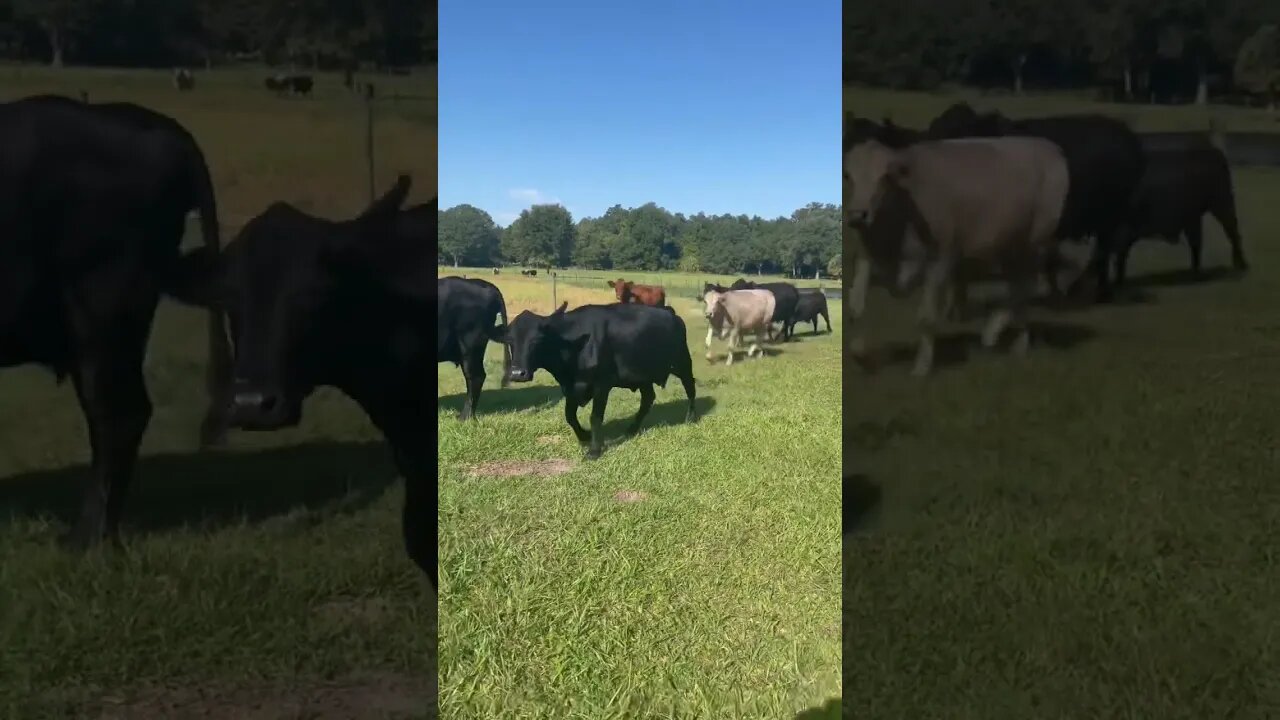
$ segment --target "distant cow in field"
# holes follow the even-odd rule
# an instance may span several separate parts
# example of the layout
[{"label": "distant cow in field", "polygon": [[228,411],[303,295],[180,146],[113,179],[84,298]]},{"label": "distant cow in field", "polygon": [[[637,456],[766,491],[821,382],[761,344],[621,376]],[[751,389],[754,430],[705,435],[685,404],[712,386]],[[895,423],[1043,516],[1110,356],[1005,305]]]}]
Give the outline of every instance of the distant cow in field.
[{"label": "distant cow in field", "polygon": [[[874,140],[853,145],[845,154],[845,203],[851,223],[860,231],[863,249],[848,300],[856,320],[865,310],[867,283],[874,264],[889,278],[890,291],[899,298],[924,285],[919,316],[920,339],[913,374],[926,376],[932,368],[936,327],[943,314],[940,303],[949,299],[948,287],[962,261],[999,265],[1009,284],[1008,308],[992,315],[982,335],[983,346],[993,347],[1010,320],[1019,332],[1014,352],[1025,353],[1030,339],[1025,309],[1054,244],[1069,186],[1069,170],[1061,147],[1040,137],[1000,137],[924,142],[897,151]],[[862,355],[860,338],[853,338],[852,354]]]},{"label": "distant cow in field", "polygon": [[287,88],[286,76],[278,74],[269,76],[264,79],[264,84],[267,89],[278,94],[283,93]]},{"label": "distant cow in field", "polygon": [[1116,284],[1124,283],[1128,256],[1134,242],[1143,237],[1158,237],[1174,245],[1184,235],[1189,243],[1191,273],[1200,276],[1203,238],[1203,215],[1210,214],[1219,222],[1231,244],[1233,267],[1239,271],[1247,271],[1249,266],[1244,254],[1237,216],[1230,167],[1221,150],[1206,141],[1202,143],[1188,142],[1185,146],[1146,150],[1146,169],[1133,198],[1130,220],[1133,231],[1128,241],[1116,247],[1114,270]]},{"label": "distant cow in field", "polygon": [[521,270],[521,275],[531,277],[536,277],[537,273],[536,269]]},{"label": "distant cow in field", "polygon": [[499,269],[495,267],[495,268],[492,269],[492,274],[494,275],[498,275],[500,274]]},{"label": "distant cow in field", "polygon": [[730,290],[753,289],[761,289],[769,292],[775,297],[775,309],[771,323],[782,323],[782,340],[787,342],[792,336],[795,323],[794,315],[798,300],[798,292],[795,286],[786,282],[756,283],[740,278],[730,286]]},{"label": "distant cow in field", "polygon": [[188,91],[194,89],[195,79],[193,74],[188,68],[175,68],[173,77],[175,88],[180,91]]},{"label": "distant cow in field", "polygon": [[297,425],[301,421],[304,401],[320,386],[335,387],[357,403],[386,439],[399,472],[405,480],[405,501],[402,518],[405,546],[412,561],[436,584],[436,458],[423,438],[436,427],[436,404],[426,372],[428,316],[431,306],[444,303],[426,277],[434,259],[437,238],[404,231],[402,205],[412,182],[402,175],[390,191],[355,218],[337,221],[313,216],[279,201],[249,221],[225,251],[190,251],[181,258],[185,302],[228,309],[234,341],[234,382],[230,396],[230,424],[244,430],[269,431]]},{"label": "distant cow in field", "polygon": [[722,292],[712,289],[704,293],[704,314],[710,323],[704,345],[709,349],[706,356],[709,361],[714,358],[710,351],[711,341],[716,334],[723,336],[728,327],[728,349],[726,365],[732,365],[735,350],[741,346],[742,335],[748,333],[755,335],[754,341],[747,351],[747,357],[763,351],[760,347],[761,340],[772,340],[773,332],[772,321],[776,306],[775,295],[763,289],[747,289]]},{"label": "distant cow in field", "polygon": [[309,95],[312,90],[314,83],[313,78],[308,75],[295,75],[277,74],[266,78],[264,83],[267,89],[280,94],[287,92],[298,95]]},{"label": "distant cow in field", "polygon": [[[626,434],[635,435],[655,400],[654,384],[664,387],[669,376],[679,377],[688,398],[687,423],[695,420],[695,385],[685,323],[672,309],[632,304],[588,305],[566,312],[567,302],[547,317],[523,310],[510,324],[505,339],[511,354],[510,379],[515,382],[529,382],[540,368],[552,374],[565,396],[565,417],[580,443],[590,443],[586,458],[598,458],[602,452],[604,415],[610,390],[616,387],[640,392],[640,408]],[[579,424],[576,410],[591,402],[590,433]]]},{"label": "distant cow in field", "polygon": [[[485,377],[484,356],[489,340],[502,343],[505,338],[507,315],[504,299],[499,289],[489,282],[477,278],[466,279],[453,276],[438,279],[437,331],[438,335],[437,362],[452,362],[461,368],[465,378],[467,396],[457,419],[462,420],[473,419]],[[510,351],[504,346],[504,368],[501,382],[504,388],[508,383],[507,372],[510,367]],[[494,325],[497,319],[501,320],[501,325]]]},{"label": "distant cow in field", "polygon": [[607,281],[607,285],[614,290],[617,300],[621,303],[636,303],[656,307],[665,307],[665,291],[661,286],[643,285],[621,279]]},{"label": "distant cow in field", "polygon": [[799,291],[799,299],[794,313],[792,317],[793,325],[804,322],[812,322],[814,335],[818,333],[818,318],[820,315],[826,323],[827,332],[831,333],[831,324],[829,319],[827,298],[824,292],[820,290],[805,289]]}]

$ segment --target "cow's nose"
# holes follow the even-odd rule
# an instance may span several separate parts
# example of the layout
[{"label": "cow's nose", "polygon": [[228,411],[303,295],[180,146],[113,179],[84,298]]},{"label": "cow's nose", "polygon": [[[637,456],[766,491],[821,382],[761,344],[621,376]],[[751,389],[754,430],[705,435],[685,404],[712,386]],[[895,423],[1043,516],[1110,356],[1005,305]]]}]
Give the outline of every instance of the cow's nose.
[{"label": "cow's nose", "polygon": [[531,380],[531,373],[524,369],[516,368],[512,368],[507,375],[509,379],[514,382],[525,382]]},{"label": "cow's nose", "polygon": [[850,213],[851,222],[856,225],[862,225],[867,223],[869,218],[869,211],[865,210],[855,210]]},{"label": "cow's nose", "polygon": [[251,427],[276,424],[284,411],[283,393],[273,389],[243,385],[238,385],[233,391],[231,405],[231,419],[233,424],[243,427]]}]

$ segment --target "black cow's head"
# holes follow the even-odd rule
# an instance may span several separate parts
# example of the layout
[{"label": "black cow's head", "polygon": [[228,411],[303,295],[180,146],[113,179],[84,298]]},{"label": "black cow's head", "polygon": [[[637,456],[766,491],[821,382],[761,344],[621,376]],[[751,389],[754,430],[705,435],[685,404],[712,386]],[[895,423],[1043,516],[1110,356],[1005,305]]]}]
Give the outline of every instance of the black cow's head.
[{"label": "black cow's head", "polygon": [[247,430],[270,430],[298,424],[304,399],[318,384],[339,384],[359,365],[360,341],[373,335],[396,300],[430,302],[424,283],[409,282],[404,274],[408,265],[397,255],[406,250],[396,232],[399,211],[412,182],[408,176],[399,177],[396,186],[355,219],[336,222],[313,217],[279,202],[251,220],[220,256],[198,250],[184,255],[176,297],[192,304],[221,307],[227,311],[235,353],[233,385],[230,389],[230,425]]},{"label": "black cow's head", "polygon": [[589,335],[576,338],[567,336],[564,331],[565,313],[568,303],[564,302],[550,316],[542,316],[526,310],[522,312],[508,324],[505,341],[511,353],[511,366],[508,376],[512,382],[529,382],[538,369],[545,369],[555,365],[566,365],[581,350]]}]

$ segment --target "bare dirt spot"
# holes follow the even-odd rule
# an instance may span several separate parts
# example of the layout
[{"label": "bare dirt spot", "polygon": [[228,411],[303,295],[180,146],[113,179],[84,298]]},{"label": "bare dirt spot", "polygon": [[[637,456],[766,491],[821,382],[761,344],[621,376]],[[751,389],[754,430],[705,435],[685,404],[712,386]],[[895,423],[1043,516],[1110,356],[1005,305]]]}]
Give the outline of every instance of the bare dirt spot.
[{"label": "bare dirt spot", "polygon": [[549,445],[558,443],[560,440],[560,436],[550,435],[536,437],[536,442],[540,445]]},{"label": "bare dirt spot", "polygon": [[517,461],[496,461],[474,466],[471,470],[472,476],[497,477],[537,476],[542,477],[553,476],[568,472],[574,467],[570,461],[562,459],[553,459],[549,460]]},{"label": "bare dirt spot", "polygon": [[638,491],[626,490],[616,492],[613,496],[614,500],[621,503],[628,503],[639,502],[648,498],[647,494]]},{"label": "bare dirt spot", "polygon": [[271,686],[173,687],[165,686],[140,689],[126,697],[106,697],[89,707],[85,716],[105,720],[178,720],[189,718],[224,720],[348,720],[356,718],[424,718],[435,714],[428,711],[435,703],[435,689],[428,679],[417,679],[391,674],[384,674],[297,686]]},{"label": "bare dirt spot", "polygon": [[328,622],[338,625],[368,625],[377,624],[391,612],[390,606],[384,599],[376,598],[350,598],[323,603],[315,608],[316,614]]}]

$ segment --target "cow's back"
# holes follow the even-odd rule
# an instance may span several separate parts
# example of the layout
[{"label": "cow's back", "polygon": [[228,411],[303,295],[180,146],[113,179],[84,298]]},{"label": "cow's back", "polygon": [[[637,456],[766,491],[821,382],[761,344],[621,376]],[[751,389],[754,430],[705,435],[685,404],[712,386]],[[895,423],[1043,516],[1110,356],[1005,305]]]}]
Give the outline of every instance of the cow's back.
[{"label": "cow's back", "polygon": [[776,299],[771,291],[756,288],[729,291],[722,296],[726,314],[733,325],[746,330],[762,328],[773,320],[776,307]]},{"label": "cow's back", "polygon": [[1061,150],[1051,141],[1030,137],[992,137],[956,139],[923,143],[908,149],[905,156],[910,169],[906,187],[936,242],[959,244],[966,255],[986,255],[998,253],[1010,242],[1029,236],[1039,239],[1052,234],[1060,219],[1069,185],[1068,169]]}]

